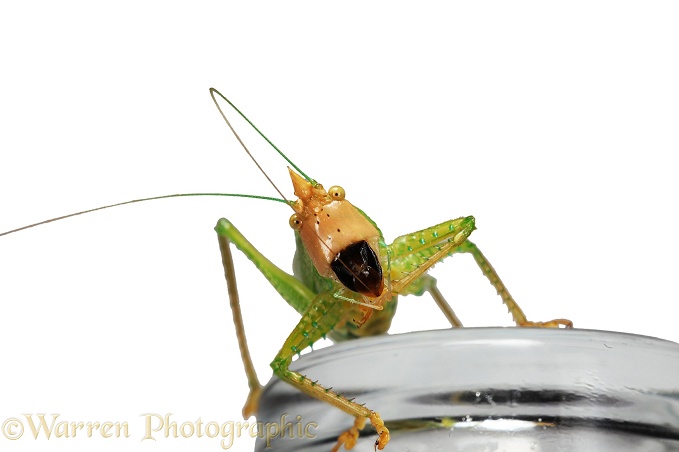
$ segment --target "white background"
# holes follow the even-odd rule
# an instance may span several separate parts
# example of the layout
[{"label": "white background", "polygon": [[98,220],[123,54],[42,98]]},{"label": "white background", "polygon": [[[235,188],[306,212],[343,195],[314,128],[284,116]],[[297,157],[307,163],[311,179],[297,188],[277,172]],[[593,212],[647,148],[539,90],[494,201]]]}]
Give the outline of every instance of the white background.
[{"label": "white background", "polygon": [[[472,235],[531,319],[571,318],[577,327],[638,333],[679,341],[677,329],[677,165],[679,105],[679,10],[674,2],[586,2],[547,6],[544,2],[422,3],[262,3],[246,7],[213,3],[123,2],[110,3],[25,2],[19,7],[0,6],[0,231],[84,209],[135,198],[173,193],[219,191],[277,196],[230,136],[207,93],[212,85],[222,90],[305,171],[327,186],[342,184],[349,198],[380,225],[387,239],[462,215],[475,215],[479,229]],[[66,421],[129,421],[133,437],[127,440],[49,440],[42,450],[184,450],[220,450],[216,439],[141,441],[141,413],[175,413],[175,420],[237,421],[246,392],[213,226],[219,217],[227,216],[276,263],[289,270],[293,247],[286,206],[262,201],[212,198],[157,201],[81,216],[0,238],[0,340],[3,358],[0,392],[0,418],[40,412],[60,413]],[[298,318],[240,256],[236,262],[253,357],[264,381],[271,375],[267,366]],[[457,256],[434,268],[443,290],[467,326],[512,325],[508,314],[469,256]],[[394,328],[397,332],[446,327],[430,298],[402,301]],[[284,192],[291,195],[284,162],[264,146],[258,157]],[[3,450],[34,450],[34,441],[26,436],[14,443],[0,437]],[[232,450],[252,450],[251,441],[240,438]]]}]

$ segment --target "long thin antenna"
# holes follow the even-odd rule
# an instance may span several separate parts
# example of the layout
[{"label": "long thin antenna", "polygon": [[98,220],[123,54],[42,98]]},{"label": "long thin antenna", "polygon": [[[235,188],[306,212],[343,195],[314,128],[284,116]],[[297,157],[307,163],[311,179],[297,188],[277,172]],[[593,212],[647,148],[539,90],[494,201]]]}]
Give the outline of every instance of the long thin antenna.
[{"label": "long thin antenna", "polygon": [[296,165],[272,142],[238,109],[235,105],[215,88],[210,88],[210,93],[213,100],[222,117],[245,151],[250,157],[266,178],[281,196],[284,200],[285,197],[262,168],[243,142],[227,118],[216,99],[214,94],[216,94],[226,102],[266,141],[302,176],[313,185],[317,185],[316,181],[309,177]]},{"label": "long thin antenna", "polygon": [[[251,153],[227,118],[216,99],[215,93],[226,102],[263,138],[300,174],[308,181],[316,186],[316,181],[311,179],[301,170],[252,123],[236,106],[215,88],[210,88],[210,94],[217,108],[228,126],[245,151],[269,182],[285,201],[291,204],[263,169]],[[378,310],[382,310],[382,307],[368,304],[354,299],[347,298],[345,299],[357,304]],[[339,261],[349,272],[357,276],[347,264],[343,262],[340,257]],[[320,244],[331,251],[329,246],[318,236]],[[357,279],[367,288],[366,284],[361,281],[359,277]]]},{"label": "long thin antenna", "polygon": [[[266,178],[279,194],[282,199],[264,196],[244,194],[216,193],[182,193],[142,198],[106,205],[52,218],[0,233],[0,237],[42,225],[61,220],[98,211],[130,204],[148,201],[171,198],[204,196],[217,197],[236,197],[266,200],[280,202],[292,207],[293,203],[289,201],[259,164],[242,140],[224,113],[216,99],[215,94],[226,102],[265,140],[302,176],[312,185],[317,186],[317,182],[310,178],[267,138],[238,108],[215,88],[210,88],[210,93],[213,100],[222,117],[247,154]],[[349,298],[340,297],[347,300],[360,305],[378,310],[383,307],[373,305]],[[353,270],[339,258],[340,263],[351,273],[357,276]],[[329,246],[318,236],[319,242],[329,250]],[[357,278],[366,288],[365,283]]]},{"label": "long thin antenna", "polygon": [[0,237],[38,226],[72,217],[110,208],[141,202],[169,198],[196,196],[208,196],[237,197],[270,200],[284,203],[290,206],[293,205],[278,188],[270,178],[247,148],[244,143],[227,118],[216,99],[215,94],[221,98],[226,102],[263,138],[300,174],[307,180],[315,185],[317,183],[311,179],[302,171],[284,154],[230,101],[216,89],[210,87],[210,93],[213,100],[222,117],[243,148],[266,178],[279,194],[282,199],[264,196],[241,194],[213,193],[189,193],[165,195],[138,199],[102,206],[52,218],[11,230],[0,233]]},{"label": "long thin antenna", "polygon": [[289,201],[281,199],[263,196],[242,194],[210,193],[183,193],[144,198],[137,199],[108,205],[82,211],[53,218],[4,232],[0,233],[0,236],[8,235],[20,231],[52,222],[109,208],[141,202],[169,198],[202,196],[235,197],[249,198],[267,200],[280,202],[290,205]]}]

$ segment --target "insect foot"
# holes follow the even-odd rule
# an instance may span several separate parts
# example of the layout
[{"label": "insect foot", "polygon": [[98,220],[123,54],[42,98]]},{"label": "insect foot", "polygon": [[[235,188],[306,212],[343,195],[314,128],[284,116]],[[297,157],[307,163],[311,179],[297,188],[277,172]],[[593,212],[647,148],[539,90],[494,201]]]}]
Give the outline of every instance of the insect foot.
[{"label": "insect foot", "polygon": [[350,450],[354,447],[359,436],[359,432],[365,427],[366,418],[362,416],[355,417],[354,425],[349,429],[344,432],[339,436],[336,444],[333,448],[331,452],[338,452],[343,445],[346,450]]},{"label": "insect foot", "polygon": [[390,435],[389,430],[385,427],[380,415],[376,412],[372,412],[370,419],[373,426],[376,430],[379,436],[375,443],[375,450],[382,450],[390,440]]},{"label": "insect foot", "polygon": [[258,410],[260,398],[263,391],[263,387],[258,384],[256,386],[252,386],[242,410],[242,414],[244,419],[248,419],[252,416],[256,414]]},{"label": "insect foot", "polygon": [[[357,416],[352,427],[344,432],[339,436],[336,444],[330,452],[338,452],[343,445],[346,451],[354,447],[358,439],[360,431],[365,427],[367,417]],[[375,443],[375,449],[383,450],[390,439],[390,435],[389,430],[385,427],[380,415],[376,412],[372,411],[370,416],[370,420],[373,426],[379,435]]]},{"label": "insect foot", "polygon": [[567,319],[555,319],[550,321],[542,322],[535,322],[526,320],[518,325],[521,327],[527,327],[550,328],[558,328],[563,327],[569,329],[573,329],[573,322]]}]

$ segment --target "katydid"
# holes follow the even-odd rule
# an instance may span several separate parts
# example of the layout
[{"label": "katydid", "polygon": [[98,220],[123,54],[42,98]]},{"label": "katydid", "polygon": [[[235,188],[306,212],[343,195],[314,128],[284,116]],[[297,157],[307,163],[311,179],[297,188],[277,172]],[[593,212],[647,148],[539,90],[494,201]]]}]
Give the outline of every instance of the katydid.
[{"label": "katydid", "polygon": [[[354,425],[339,436],[333,451],[353,448],[364,425],[369,419],[377,433],[375,447],[382,450],[389,441],[389,432],[379,413],[323,386],[323,383],[288,369],[293,358],[322,338],[339,341],[387,333],[395,313],[397,296],[430,294],[452,327],[462,327],[461,322],[436,286],[436,280],[426,273],[432,266],[454,253],[469,253],[501,297],[517,326],[554,327],[572,327],[572,322],[565,319],[556,319],[544,322],[530,322],[511,296],[493,268],[478,248],[468,238],[475,228],[475,220],[471,216],[456,218],[397,238],[388,245],[377,225],[361,210],[350,203],[341,187],[335,186],[326,189],[299,169],[224,96],[212,87],[210,93],[221,115],[243,148],[282,197],[273,198],[239,194],[209,193],[176,194],[139,199],[108,205],[51,219],[0,234],[0,236],[61,219],[127,204],[163,198],[193,196],[225,196],[246,197],[277,201],[288,205],[293,212],[288,225],[294,230],[296,245],[292,275],[278,268],[251,245],[229,220],[220,218],[215,228],[218,238],[238,342],[250,390],[242,412],[245,419],[256,414],[262,388],[253,366],[245,336],[231,252],[231,244],[244,253],[285,300],[302,316],[270,365],[276,375],[301,391],[328,403],[355,417]],[[259,165],[232,126],[220,106],[217,97],[229,104],[264,139],[287,161],[296,200],[288,200]]]}]

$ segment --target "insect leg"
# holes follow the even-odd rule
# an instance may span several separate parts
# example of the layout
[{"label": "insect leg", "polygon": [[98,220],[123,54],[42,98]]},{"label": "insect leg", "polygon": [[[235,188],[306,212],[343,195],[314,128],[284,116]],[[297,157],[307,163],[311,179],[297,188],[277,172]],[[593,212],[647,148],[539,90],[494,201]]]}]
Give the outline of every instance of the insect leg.
[{"label": "insect leg", "polygon": [[423,274],[420,278],[406,288],[404,292],[401,292],[402,295],[422,295],[425,291],[430,294],[443,314],[453,327],[463,327],[462,323],[457,316],[438,288],[436,279],[428,274]]},{"label": "insect leg", "polygon": [[427,289],[434,299],[438,306],[446,317],[453,327],[462,327],[463,325],[449,304],[445,299],[442,294],[439,290],[435,283],[435,279],[432,277],[434,280],[430,287]]},{"label": "insect leg", "polygon": [[484,274],[495,288],[502,299],[503,302],[507,307],[517,326],[550,327],[558,327],[563,326],[567,328],[573,328],[573,323],[567,319],[555,319],[544,322],[537,322],[529,321],[521,309],[508,291],[506,287],[499,277],[497,273],[476,245],[469,241],[465,241],[457,250],[457,252],[470,253]]},{"label": "insect leg", "polygon": [[430,293],[441,310],[453,327],[462,327],[461,322],[436,286],[436,279],[426,273],[432,266],[454,252],[467,238],[475,228],[473,216],[447,221],[429,228],[399,237],[391,244],[387,246],[388,252],[391,257],[390,271],[391,287],[392,291],[401,295],[421,295],[426,291]]},{"label": "insect leg", "polygon": [[556,319],[545,322],[535,322],[529,321],[498,276],[496,272],[474,243],[467,240],[474,228],[473,216],[449,221],[397,238],[388,248],[392,257],[391,266],[392,287],[396,293],[403,295],[413,294],[420,295],[425,291],[429,291],[447,316],[454,326],[462,326],[455,316],[452,321],[447,309],[454,315],[436,287],[434,279],[424,273],[447,256],[457,253],[470,253],[503,300],[517,325],[522,326],[555,327],[563,326],[572,328],[572,322],[566,319]]},{"label": "insect leg", "polygon": [[352,447],[358,436],[358,432],[365,423],[365,418],[369,419],[379,435],[376,445],[381,450],[389,439],[389,433],[379,414],[342,396],[296,372],[288,369],[294,355],[299,353],[327,334],[340,321],[346,319],[347,313],[351,313],[354,306],[351,302],[336,297],[334,288],[317,295],[298,280],[277,267],[267,259],[226,219],[220,219],[215,229],[218,235],[233,314],[239,345],[250,387],[250,393],[243,411],[245,418],[256,412],[262,388],[252,365],[245,336],[236,286],[230,247],[231,242],[250,259],[285,300],[303,316],[271,364],[275,374],[280,378],[302,391],[330,404],[357,418],[353,427],[340,435],[336,449],[343,445],[348,449]]},{"label": "insect leg", "polygon": [[320,400],[328,403],[357,418],[354,426],[338,437],[338,442],[333,451],[338,450],[343,444],[346,449],[352,448],[358,437],[358,431],[363,427],[366,418],[370,420],[379,436],[375,444],[376,448],[383,449],[389,440],[389,431],[385,426],[379,414],[347,398],[343,394],[335,392],[302,374],[288,369],[293,357],[323,337],[329,332],[342,320],[346,318],[347,312],[352,312],[353,306],[351,302],[334,296],[334,290],[328,290],[317,295],[285,342],[283,346],[271,364],[275,374],[281,379],[294,386],[298,389]]},{"label": "insect leg", "polygon": [[220,219],[215,229],[218,234],[218,238],[228,289],[230,303],[240,351],[246,374],[250,391],[243,409],[243,415],[246,419],[256,413],[262,388],[251,360],[243,323],[230,245],[231,242],[248,257],[286,300],[292,306],[300,312],[304,310],[313,297],[313,293],[296,279],[277,267],[267,259],[226,219]]}]

